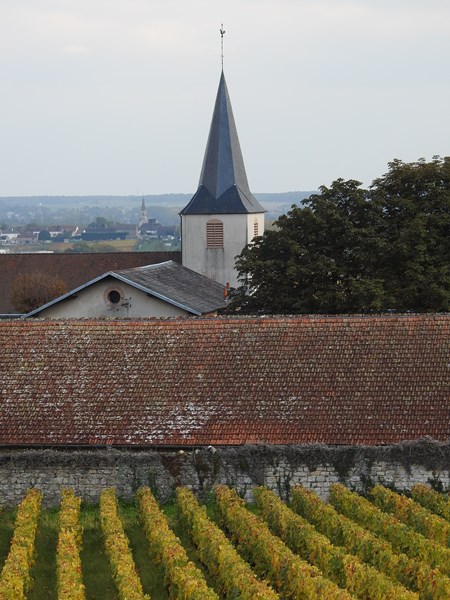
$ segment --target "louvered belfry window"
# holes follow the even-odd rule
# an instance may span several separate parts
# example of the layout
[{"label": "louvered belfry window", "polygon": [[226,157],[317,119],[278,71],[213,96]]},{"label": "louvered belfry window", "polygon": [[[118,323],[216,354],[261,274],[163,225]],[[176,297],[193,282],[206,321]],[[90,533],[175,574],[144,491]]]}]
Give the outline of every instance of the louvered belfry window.
[{"label": "louvered belfry window", "polygon": [[219,220],[215,219],[207,222],[206,227],[206,248],[223,248],[223,222]]},{"label": "louvered belfry window", "polygon": [[258,221],[255,217],[254,224],[254,237],[258,237],[259,233]]}]

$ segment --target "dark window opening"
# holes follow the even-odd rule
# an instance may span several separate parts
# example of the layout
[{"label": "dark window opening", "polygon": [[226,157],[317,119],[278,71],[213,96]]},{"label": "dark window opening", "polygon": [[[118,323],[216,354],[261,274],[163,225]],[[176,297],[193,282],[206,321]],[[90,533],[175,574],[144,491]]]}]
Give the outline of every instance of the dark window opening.
[{"label": "dark window opening", "polygon": [[108,298],[109,302],[113,304],[117,304],[120,302],[121,298],[121,293],[116,290],[111,290],[108,294]]}]

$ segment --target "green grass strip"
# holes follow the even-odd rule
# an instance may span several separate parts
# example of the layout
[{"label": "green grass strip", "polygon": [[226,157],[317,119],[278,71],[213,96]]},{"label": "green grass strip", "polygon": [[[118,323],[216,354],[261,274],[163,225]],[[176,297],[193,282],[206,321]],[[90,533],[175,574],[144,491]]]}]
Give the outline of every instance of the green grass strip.
[{"label": "green grass strip", "polygon": [[101,529],[100,523],[99,506],[83,505],[81,508],[80,520],[83,531],[83,535],[82,548],[80,553],[85,591],[87,600],[118,600],[117,590],[113,580],[108,557],[104,545],[104,538]]},{"label": "green grass strip", "polygon": [[33,583],[27,594],[27,600],[40,600],[44,598],[47,600],[57,600],[57,594],[56,550],[58,535],[58,509],[41,510],[36,534],[35,551],[35,560],[31,570],[31,578]]},{"label": "green grass strip", "polygon": [[152,600],[167,600],[169,598],[165,584],[161,566],[153,560],[149,560],[149,553],[148,546],[144,530],[140,522],[140,517],[136,504],[125,503],[119,502],[119,510],[124,529],[129,541],[135,565],[140,577],[144,591],[151,596]]}]

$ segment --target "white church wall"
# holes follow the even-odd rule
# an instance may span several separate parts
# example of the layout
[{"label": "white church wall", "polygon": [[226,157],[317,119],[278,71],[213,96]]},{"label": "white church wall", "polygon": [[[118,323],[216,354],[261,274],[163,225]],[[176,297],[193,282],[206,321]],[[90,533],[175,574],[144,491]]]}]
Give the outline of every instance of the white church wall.
[{"label": "white church wall", "polygon": [[[228,282],[233,287],[238,286],[237,274],[235,267],[236,256],[240,254],[245,246],[252,240],[254,235],[255,219],[258,223],[258,229],[261,233],[264,228],[264,213],[244,214],[192,215],[182,216],[182,264],[187,267],[208,277],[224,285]],[[220,220],[223,224],[223,248],[208,248],[206,236],[207,224],[209,220]]]},{"label": "white church wall", "polygon": [[[188,316],[188,312],[181,309],[157,298],[149,297],[146,293],[118,280],[111,278],[93,284],[77,293],[76,298],[66,300],[59,302],[39,313],[39,318],[75,318],[124,317],[128,318],[153,317]],[[119,302],[111,302],[109,296],[112,291],[119,292],[120,298]]]}]

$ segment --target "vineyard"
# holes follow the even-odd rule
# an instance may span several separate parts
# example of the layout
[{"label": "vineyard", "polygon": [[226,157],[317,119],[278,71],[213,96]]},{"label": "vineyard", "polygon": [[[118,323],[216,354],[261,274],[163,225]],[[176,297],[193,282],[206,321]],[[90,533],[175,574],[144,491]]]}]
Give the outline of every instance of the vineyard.
[{"label": "vineyard", "polygon": [[148,487],[139,489],[133,504],[119,501],[113,488],[104,488],[98,506],[85,505],[72,489],[62,489],[59,509],[43,509],[41,491],[30,489],[16,510],[5,508],[0,512],[0,599],[147,600],[289,599],[348,600],[355,598],[378,600],[450,599],[450,498],[423,485],[415,485],[408,497],[377,484],[365,499],[339,484],[334,484],[327,503],[311,491],[300,486],[292,488],[290,504],[284,503],[269,489],[262,487],[253,489],[255,501],[250,507],[230,488],[219,485],[204,506],[188,488],[178,488],[174,502],[161,507]]}]

